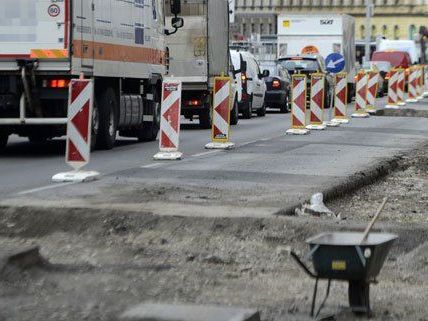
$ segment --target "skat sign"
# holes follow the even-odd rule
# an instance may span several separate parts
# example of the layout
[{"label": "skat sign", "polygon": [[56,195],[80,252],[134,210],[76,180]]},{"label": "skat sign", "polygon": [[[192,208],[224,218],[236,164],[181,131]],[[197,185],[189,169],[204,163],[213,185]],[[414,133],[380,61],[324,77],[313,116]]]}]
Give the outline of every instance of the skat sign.
[{"label": "skat sign", "polygon": [[320,22],[321,25],[333,25],[334,20],[332,19],[321,19]]}]

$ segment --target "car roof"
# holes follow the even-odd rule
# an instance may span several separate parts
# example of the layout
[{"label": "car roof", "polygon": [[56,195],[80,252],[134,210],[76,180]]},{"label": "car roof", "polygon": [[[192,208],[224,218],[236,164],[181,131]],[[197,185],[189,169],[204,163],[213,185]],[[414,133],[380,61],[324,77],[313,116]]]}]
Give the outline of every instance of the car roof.
[{"label": "car roof", "polygon": [[298,54],[294,55],[287,55],[279,58],[278,60],[285,60],[293,58],[297,58],[310,59],[315,60],[320,58],[320,55],[312,54]]}]

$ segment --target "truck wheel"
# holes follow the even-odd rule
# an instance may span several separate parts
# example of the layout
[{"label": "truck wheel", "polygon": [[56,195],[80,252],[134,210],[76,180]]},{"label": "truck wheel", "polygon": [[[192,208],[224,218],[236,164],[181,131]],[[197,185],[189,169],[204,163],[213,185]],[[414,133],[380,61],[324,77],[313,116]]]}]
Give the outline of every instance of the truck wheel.
[{"label": "truck wheel", "polygon": [[200,128],[205,129],[210,129],[212,126],[212,110],[210,106],[208,109],[203,110],[201,114],[199,116],[199,122]]},{"label": "truck wheel", "polygon": [[260,117],[264,117],[266,114],[266,105],[263,103],[262,107],[257,110],[257,116]]},{"label": "truck wheel", "polygon": [[117,99],[114,90],[110,87],[103,92],[97,105],[98,117],[99,120],[98,125],[98,130],[96,136],[96,144],[97,148],[109,150],[113,148],[116,141],[117,127],[117,106],[118,108]]},{"label": "truck wheel", "polygon": [[349,281],[348,294],[349,299],[349,303],[353,313],[356,315],[361,315],[366,314],[370,316],[371,311],[370,311],[369,296],[369,290],[370,285],[364,281]]},{"label": "truck wheel", "polygon": [[244,109],[242,112],[242,117],[245,119],[251,119],[252,117],[252,99],[251,99],[245,104]]},{"label": "truck wheel", "polygon": [[239,120],[239,118],[238,103],[236,99],[235,99],[232,110],[231,111],[230,120],[230,124],[233,125],[237,125]]},{"label": "truck wheel", "polygon": [[160,94],[156,89],[153,93],[153,121],[150,123],[144,124],[142,129],[138,130],[137,139],[138,137],[139,142],[147,142],[156,140],[160,128],[161,114]]},{"label": "truck wheel", "polygon": [[8,141],[9,135],[8,133],[4,132],[0,132],[0,151],[4,149],[6,146]]},{"label": "truck wheel", "polygon": [[280,106],[280,112],[283,113],[288,113],[289,111],[289,106],[288,99],[285,99],[283,103]]}]

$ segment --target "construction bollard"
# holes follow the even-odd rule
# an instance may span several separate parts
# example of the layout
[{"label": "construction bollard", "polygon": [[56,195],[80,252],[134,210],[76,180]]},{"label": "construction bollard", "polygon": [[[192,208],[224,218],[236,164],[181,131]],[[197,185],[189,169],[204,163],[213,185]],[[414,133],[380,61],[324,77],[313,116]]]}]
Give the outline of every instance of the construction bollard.
[{"label": "construction bollard", "polygon": [[72,79],[69,86],[68,116],[67,129],[66,154],[66,163],[72,167],[75,171],[56,174],[52,179],[55,182],[82,182],[94,180],[99,176],[99,173],[94,171],[82,171],[81,169],[88,164],[90,159],[92,122],[93,100],[94,93],[93,80],[89,79]]},{"label": "construction bollard", "polygon": [[398,69],[397,70],[398,75],[397,84],[397,105],[400,106],[406,106],[404,94],[405,92],[405,70],[401,68],[400,68]]},{"label": "construction bollard", "polygon": [[366,111],[371,114],[375,114],[376,112],[376,101],[378,89],[379,77],[379,73],[373,71],[369,71],[371,72],[368,72],[368,79],[367,98],[367,102]]},{"label": "construction bollard", "polygon": [[292,77],[292,109],[291,120],[292,124],[291,128],[286,131],[286,134],[295,135],[305,135],[311,133],[306,127],[306,104],[307,86],[306,82],[307,80],[306,75],[300,74],[293,74]]},{"label": "construction bollard", "polygon": [[231,149],[235,147],[235,144],[229,141],[230,137],[230,128],[231,88],[231,77],[216,77],[215,79],[213,99],[213,116],[212,133],[211,137],[212,141],[205,146],[206,149]]},{"label": "construction bollard", "polygon": [[315,73],[311,75],[310,114],[310,124],[306,126],[307,129],[318,130],[322,130],[326,129],[326,125],[324,123],[324,114],[325,84],[325,74]]},{"label": "construction bollard", "polygon": [[346,124],[350,122],[350,121],[347,115],[348,86],[347,79],[347,72],[343,72],[335,75],[334,100],[334,115],[332,121],[333,122]]},{"label": "construction bollard", "polygon": [[424,98],[423,95],[423,67],[419,65],[418,67],[417,65],[417,98],[418,100],[422,100]]},{"label": "construction bollard", "polygon": [[387,104],[384,108],[391,109],[397,109],[399,108],[398,103],[397,91],[398,77],[398,73],[397,69],[394,69],[390,71],[390,77],[388,81],[388,93]]},{"label": "construction bollard", "polygon": [[178,151],[179,145],[180,126],[181,108],[182,85],[181,81],[175,80],[172,78],[168,78],[163,80],[162,87],[162,93],[160,129],[159,147],[159,151],[153,158],[156,160],[180,160],[182,157],[182,153]]},{"label": "construction bollard", "polygon": [[407,103],[414,103],[418,102],[417,97],[417,74],[416,69],[415,67],[411,67],[409,72],[408,85],[408,97],[406,100]]},{"label": "construction bollard", "polygon": [[370,115],[366,112],[367,100],[368,75],[363,71],[361,71],[357,74],[356,89],[356,94],[354,108],[355,108],[354,112],[351,116],[351,117],[356,118],[366,118]]}]

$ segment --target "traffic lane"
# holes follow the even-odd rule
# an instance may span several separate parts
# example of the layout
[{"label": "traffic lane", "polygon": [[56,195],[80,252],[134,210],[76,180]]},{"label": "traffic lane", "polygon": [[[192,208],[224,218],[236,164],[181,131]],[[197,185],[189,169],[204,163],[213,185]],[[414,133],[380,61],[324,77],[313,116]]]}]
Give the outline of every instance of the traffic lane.
[{"label": "traffic lane", "polygon": [[[69,171],[70,167],[66,165],[64,160],[65,148],[65,139],[56,139],[43,144],[30,144],[26,138],[12,136],[6,150],[0,154],[0,199],[8,195],[51,185],[51,177],[58,172]],[[91,154],[91,162],[85,169],[98,171],[102,174],[108,174],[127,169],[142,166],[155,166],[152,157],[158,150],[158,142],[139,143],[133,139],[119,138],[118,142],[113,150],[107,151],[96,151]],[[240,120],[238,126],[231,126],[231,140],[239,146],[260,139],[269,138],[283,134],[289,125],[290,119],[289,114],[278,114],[274,113],[262,118],[256,117],[249,120]],[[211,131],[199,129],[197,121],[190,122],[183,119],[180,136],[180,151],[184,152],[184,157],[200,157],[211,154],[203,148],[210,140]]]},{"label": "traffic lane", "polygon": [[276,211],[306,200],[313,193],[329,189],[348,180],[350,176],[358,172],[363,172],[382,161],[409,150],[428,140],[428,119],[420,119],[384,117],[372,117],[368,119],[353,119],[349,125],[313,132],[306,136],[286,136],[282,134],[270,139],[261,140],[240,146],[235,150],[221,152],[196,158],[189,157],[180,162],[167,162],[158,167],[142,169],[140,167],[130,168],[104,176],[100,181],[81,185],[69,186],[49,192],[43,191],[19,198],[7,200],[4,204],[13,205],[19,204],[59,206],[109,208],[128,210],[148,211],[161,215],[244,216],[261,216],[270,215]]}]

